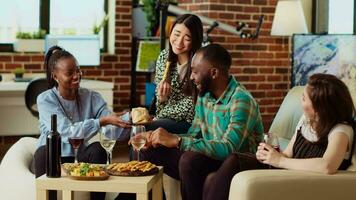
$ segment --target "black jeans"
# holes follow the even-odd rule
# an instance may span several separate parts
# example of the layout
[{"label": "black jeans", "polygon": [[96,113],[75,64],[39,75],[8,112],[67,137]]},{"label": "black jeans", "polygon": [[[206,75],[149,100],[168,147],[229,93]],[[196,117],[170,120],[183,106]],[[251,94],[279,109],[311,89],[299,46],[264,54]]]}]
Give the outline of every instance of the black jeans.
[{"label": "black jeans", "polygon": [[185,121],[182,121],[178,122],[174,120],[170,119],[158,119],[150,123],[145,126],[146,130],[147,131],[151,130],[155,130],[160,127],[161,127],[167,130],[168,132],[176,134],[183,134],[187,133],[189,128],[190,128],[191,124]]},{"label": "black jeans", "polygon": [[217,170],[222,165],[223,161],[213,159],[200,153],[190,151],[184,152],[178,149],[174,148],[159,147],[157,148],[151,148],[146,150],[142,150],[140,155],[143,160],[147,160],[153,163],[164,167],[164,173],[173,178],[181,181],[181,191],[183,200],[197,200],[202,199],[202,194],[204,182],[209,173]]},{"label": "black jeans", "polygon": [[223,200],[227,200],[228,198],[231,181],[233,179],[234,175],[242,171],[256,169],[269,169],[271,166],[264,164],[260,163],[256,158],[254,154],[248,153],[234,153],[227,157],[219,169],[214,173],[209,174],[204,184],[203,197],[204,200],[217,200],[215,199]]},{"label": "black jeans", "polygon": [[164,173],[173,178],[178,180],[180,179],[179,175],[178,164],[181,156],[184,152],[176,148],[169,148],[162,146],[161,147],[155,148],[151,148],[143,150],[140,151],[140,160],[146,161],[146,160],[157,165],[162,166],[163,166],[164,172]]},{"label": "black jeans", "polygon": [[[99,142],[95,142],[87,146],[81,145],[78,150],[78,162],[86,162],[91,163],[106,164],[107,159],[106,152],[102,147]],[[36,151],[34,156],[35,174],[36,178],[41,176],[46,173],[46,145],[39,147]],[[105,199],[105,193],[100,192],[91,192],[90,196],[92,200],[96,200]],[[67,162],[72,162],[74,161],[74,157],[62,157],[61,160],[62,163]],[[56,191],[50,191],[49,196],[51,200],[56,199],[57,196]]]},{"label": "black jeans", "polygon": [[197,152],[187,151],[181,157],[179,163],[179,170],[181,182],[181,192],[183,200],[198,200],[202,199],[203,188],[204,182],[207,176],[212,172],[216,171],[221,165],[224,162],[220,160],[216,160],[205,155]]}]

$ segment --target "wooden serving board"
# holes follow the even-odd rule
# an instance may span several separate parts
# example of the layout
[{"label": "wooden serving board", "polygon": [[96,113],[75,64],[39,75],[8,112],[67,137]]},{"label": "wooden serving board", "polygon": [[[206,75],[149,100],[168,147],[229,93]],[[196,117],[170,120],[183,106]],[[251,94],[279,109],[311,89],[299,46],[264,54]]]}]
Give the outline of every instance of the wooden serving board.
[{"label": "wooden serving board", "polygon": [[158,167],[156,167],[148,171],[146,171],[144,172],[139,170],[133,171],[124,171],[122,172],[114,170],[107,170],[107,173],[111,175],[120,176],[148,176],[153,175],[157,173],[158,173],[159,170]]},{"label": "wooden serving board", "polygon": [[68,175],[69,178],[76,180],[82,180],[89,181],[94,180],[92,181],[99,180],[106,180],[108,179],[110,175],[109,174],[105,174],[107,175],[99,176],[74,176]]}]

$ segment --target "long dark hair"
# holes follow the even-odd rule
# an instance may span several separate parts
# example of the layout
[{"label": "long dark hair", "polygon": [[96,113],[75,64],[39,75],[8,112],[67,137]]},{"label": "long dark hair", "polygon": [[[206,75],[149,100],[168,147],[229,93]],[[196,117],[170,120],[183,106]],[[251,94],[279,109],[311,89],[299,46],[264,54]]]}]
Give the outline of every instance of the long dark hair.
[{"label": "long dark hair", "polygon": [[[185,94],[189,96],[193,96],[195,100],[196,96],[196,90],[195,86],[191,80],[190,81],[191,67],[191,59],[195,53],[201,46],[203,39],[203,26],[201,20],[195,15],[189,14],[185,14],[180,16],[179,16],[173,24],[171,29],[171,33],[176,24],[184,24],[189,30],[191,34],[192,47],[191,48],[189,52],[189,57],[187,67],[187,69],[183,77],[182,84],[181,86],[184,93]],[[167,78],[168,80],[172,80],[170,78],[170,74],[172,70],[173,66],[176,66],[178,59],[177,55],[173,52],[171,44],[169,42],[169,48],[168,61],[171,63],[169,67],[169,72]]]},{"label": "long dark hair", "polygon": [[56,46],[52,46],[48,51],[45,56],[44,69],[45,67],[47,81],[49,86],[49,88],[57,87],[58,85],[58,83],[54,80],[53,75],[53,71],[54,71],[58,61],[61,59],[71,58],[75,60],[76,60],[74,56],[69,52],[60,47],[55,45]]},{"label": "long dark hair", "polygon": [[351,95],[346,85],[339,79],[333,75],[327,74],[313,74],[309,79],[307,87],[307,92],[310,98],[313,107],[318,116],[318,120],[316,120],[316,125],[315,130],[320,142],[325,142],[330,131],[336,124],[341,123],[346,123],[354,127],[354,121],[355,109]]}]

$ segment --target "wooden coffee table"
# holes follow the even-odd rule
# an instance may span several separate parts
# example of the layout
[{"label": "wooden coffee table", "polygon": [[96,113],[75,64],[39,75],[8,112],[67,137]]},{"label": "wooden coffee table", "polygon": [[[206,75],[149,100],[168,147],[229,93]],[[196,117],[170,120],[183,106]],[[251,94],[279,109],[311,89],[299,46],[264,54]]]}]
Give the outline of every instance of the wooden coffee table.
[{"label": "wooden coffee table", "polygon": [[162,200],[163,168],[159,166],[159,172],[156,174],[151,176],[131,177],[114,176],[110,176],[108,180],[98,181],[92,181],[74,180],[65,175],[59,178],[49,178],[44,175],[36,179],[36,184],[37,200],[48,200],[48,190],[62,190],[62,196],[64,200],[71,200],[73,196],[73,191],[103,192],[114,192],[137,193],[137,200],[147,200],[149,191],[152,189],[152,195],[154,200]]}]

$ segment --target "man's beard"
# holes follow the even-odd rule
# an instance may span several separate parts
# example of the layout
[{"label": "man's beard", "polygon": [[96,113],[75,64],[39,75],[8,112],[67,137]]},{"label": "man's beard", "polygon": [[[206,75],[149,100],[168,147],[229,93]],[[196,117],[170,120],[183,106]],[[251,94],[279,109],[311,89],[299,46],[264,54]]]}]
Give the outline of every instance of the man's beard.
[{"label": "man's beard", "polygon": [[209,92],[210,87],[212,82],[212,78],[210,76],[206,76],[202,78],[201,82],[200,86],[201,85],[200,89],[198,89],[198,92],[200,93],[198,93],[200,97],[204,96],[207,92]]}]

